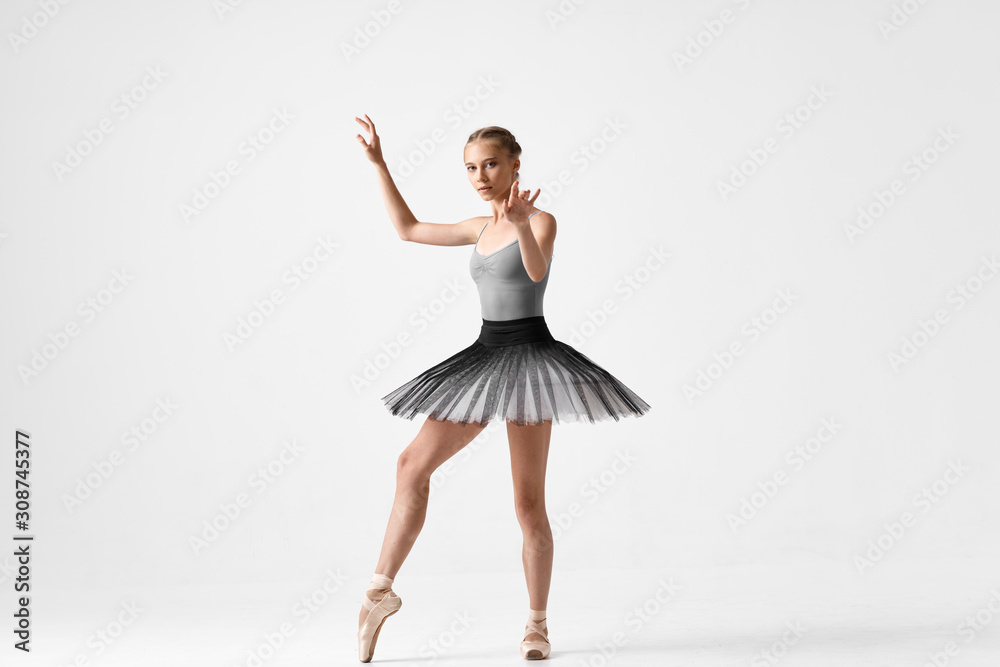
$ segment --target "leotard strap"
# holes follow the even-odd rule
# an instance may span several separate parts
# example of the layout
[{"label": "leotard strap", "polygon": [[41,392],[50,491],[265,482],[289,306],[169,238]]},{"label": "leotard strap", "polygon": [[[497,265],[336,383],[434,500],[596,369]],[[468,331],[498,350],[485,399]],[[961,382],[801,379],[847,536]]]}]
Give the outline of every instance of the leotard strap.
[{"label": "leotard strap", "polygon": [[[479,234],[479,236],[477,236],[476,246],[478,245],[478,241],[486,226],[489,224],[488,221],[484,225]],[[533,212],[528,216],[528,221],[535,214],[541,211],[540,210],[540,209]]]}]

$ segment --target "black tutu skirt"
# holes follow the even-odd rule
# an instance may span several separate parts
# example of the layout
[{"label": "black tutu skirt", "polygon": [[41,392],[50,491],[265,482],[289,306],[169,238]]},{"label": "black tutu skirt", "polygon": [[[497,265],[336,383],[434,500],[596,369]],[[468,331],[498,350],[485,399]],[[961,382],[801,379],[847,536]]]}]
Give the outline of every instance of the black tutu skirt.
[{"label": "black tutu skirt", "polygon": [[651,408],[647,403],[607,371],[571,346],[553,338],[542,315],[504,321],[483,320],[479,338],[470,345],[387,394],[381,399],[393,415],[409,419],[421,412],[433,419],[465,424],[473,422],[485,424],[498,417],[519,424],[535,424],[550,420],[556,423],[586,421],[590,423],[644,414]]}]

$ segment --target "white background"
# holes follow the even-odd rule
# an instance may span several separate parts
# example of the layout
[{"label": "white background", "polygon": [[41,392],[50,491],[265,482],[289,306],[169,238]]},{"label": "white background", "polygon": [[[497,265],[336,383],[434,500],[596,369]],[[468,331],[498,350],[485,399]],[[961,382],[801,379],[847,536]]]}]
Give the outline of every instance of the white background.
[{"label": "white background", "polygon": [[[344,579],[310,624],[311,659],[354,662],[354,613],[376,561],[393,495],[395,460],[420,426],[390,415],[378,398],[476,339],[481,320],[466,248],[400,243],[381,203],[374,171],[359,149],[355,116],[370,114],[396,182],[418,220],[449,223],[488,212],[464,174],[462,149],[472,130],[494,124],[509,128],[522,146],[520,178],[560,224],[544,310],[552,333],[603,365],[653,406],[641,419],[553,428],[546,502],[557,540],[549,627],[583,608],[573,662],[600,664],[594,645],[668,576],[684,591],[643,626],[650,655],[688,656],[671,637],[711,627],[699,664],[747,664],[799,614],[812,624],[785,664],[848,664],[853,650],[888,664],[917,665],[955,639],[963,665],[986,664],[999,647],[992,625],[965,644],[955,628],[996,592],[1000,501],[996,495],[1000,236],[996,200],[1000,55],[995,34],[1000,5],[972,1],[467,3],[244,2],[227,12],[211,2],[17,2],[1,9],[3,105],[0,109],[0,249],[4,540],[13,536],[13,440],[17,428],[31,435],[33,649],[44,664],[130,664],[166,632],[187,637],[159,655],[173,664],[241,664],[296,601],[334,572]],[[408,644],[386,633],[377,656],[417,660],[419,643],[448,625],[452,606],[491,576],[510,582],[496,603],[519,619],[526,605],[505,432],[491,428],[436,475],[425,529],[397,578],[397,591],[423,576],[445,591],[410,604],[410,623],[439,602]],[[146,610],[107,651],[87,642],[132,599]],[[893,631],[816,642],[840,615],[875,619]],[[11,545],[0,550],[0,611],[12,627],[14,562]],[[308,664],[305,640],[289,641],[267,664]],[[234,600],[224,590],[260,595],[245,622],[222,610]],[[253,481],[292,441],[298,448],[265,486]],[[819,434],[826,439],[801,466],[787,454]],[[250,316],[276,288],[284,298],[265,319]],[[242,492],[251,502],[227,523],[221,512]],[[442,656],[465,664],[470,633]],[[518,621],[498,645],[516,660]],[[240,167],[222,188],[210,186],[231,159]],[[897,539],[887,532],[907,511],[914,519]],[[294,265],[313,270],[300,284],[284,280]],[[614,664],[646,664],[622,647]],[[320,240],[337,249],[310,264]],[[247,317],[259,325],[231,344]],[[858,226],[859,206],[881,214]],[[755,601],[776,605],[765,624]],[[571,650],[568,627],[552,651]],[[589,589],[563,587],[577,572]],[[839,608],[829,595],[855,591]],[[713,377],[692,396],[700,371]],[[196,192],[212,195],[195,215]],[[719,363],[735,341],[743,353]],[[263,142],[250,160],[248,136]],[[792,305],[770,310],[782,292]]]}]

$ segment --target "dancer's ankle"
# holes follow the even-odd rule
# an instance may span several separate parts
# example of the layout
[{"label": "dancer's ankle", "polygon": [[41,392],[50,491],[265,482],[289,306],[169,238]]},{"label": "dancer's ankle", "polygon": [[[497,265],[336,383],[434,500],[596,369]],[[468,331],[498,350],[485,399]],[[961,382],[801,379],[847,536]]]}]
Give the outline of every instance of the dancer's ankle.
[{"label": "dancer's ankle", "polygon": [[373,602],[377,602],[383,598],[387,592],[389,592],[394,579],[383,574],[375,573],[369,583],[366,592],[366,597]]}]

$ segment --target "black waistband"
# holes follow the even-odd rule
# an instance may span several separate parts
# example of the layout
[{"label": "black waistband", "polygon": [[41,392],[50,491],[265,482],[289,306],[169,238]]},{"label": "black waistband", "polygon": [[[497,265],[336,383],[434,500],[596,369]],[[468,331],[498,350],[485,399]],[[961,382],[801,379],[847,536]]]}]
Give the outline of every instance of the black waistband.
[{"label": "black waistband", "polygon": [[523,318],[500,321],[488,320],[484,319],[478,340],[481,344],[489,346],[502,346],[554,340],[546,324],[543,316],[532,316]]}]

